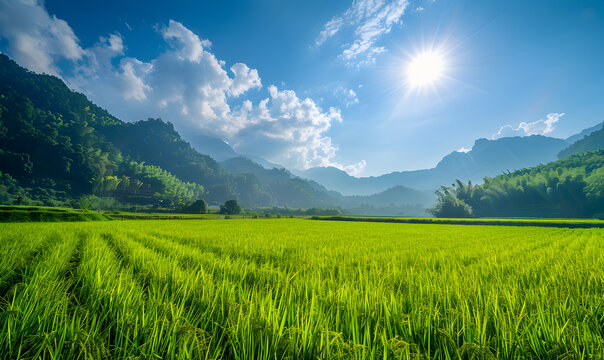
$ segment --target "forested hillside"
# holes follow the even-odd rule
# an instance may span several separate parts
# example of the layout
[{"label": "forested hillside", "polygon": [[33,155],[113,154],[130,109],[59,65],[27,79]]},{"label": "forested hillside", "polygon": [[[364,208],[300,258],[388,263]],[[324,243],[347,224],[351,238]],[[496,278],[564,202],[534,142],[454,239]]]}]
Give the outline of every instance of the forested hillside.
[{"label": "forested hillside", "polygon": [[438,202],[433,211],[435,215],[443,217],[477,216],[498,217],[502,216],[559,217],[604,217],[604,148],[597,151],[581,153],[550,163],[497,176],[493,178],[485,178],[484,184],[475,186],[470,182],[466,184],[460,181],[450,187],[442,187],[438,192]]},{"label": "forested hillside", "polygon": [[601,129],[594,131],[588,135],[577,141],[567,148],[561,151],[557,157],[562,158],[581,152],[590,151],[594,151],[604,147],[604,127],[600,124]]},{"label": "forested hillside", "polygon": [[[283,205],[320,206],[325,194],[301,179],[290,179],[277,184],[271,184],[271,193],[266,192],[267,184],[260,184],[254,174],[232,174],[225,172],[215,160],[194,150],[175,130],[172,124],[156,119],[129,123],[123,122],[89,101],[84,95],[72,91],[59,79],[53,76],[35,74],[20,67],[6,56],[0,53],[0,202],[7,203],[21,197],[24,204],[75,205],[85,196],[105,198],[122,203],[169,207],[202,198],[211,203],[221,203],[229,199],[238,199],[246,207]],[[302,204],[299,199],[308,199]]]},{"label": "forested hillside", "polygon": [[[86,100],[82,95],[69,91],[61,81],[49,76],[34,75],[16,67],[14,63],[3,55],[0,59],[0,159],[0,201],[9,202],[20,196],[25,203],[34,203],[50,205],[72,205],[84,195],[110,196],[133,203],[158,204],[185,201],[200,197],[204,191],[202,185],[184,182],[157,166],[149,166],[125,156],[97,130],[107,126],[115,126],[121,122]],[[31,94],[36,101],[25,95],[18,93],[15,88]]]}]

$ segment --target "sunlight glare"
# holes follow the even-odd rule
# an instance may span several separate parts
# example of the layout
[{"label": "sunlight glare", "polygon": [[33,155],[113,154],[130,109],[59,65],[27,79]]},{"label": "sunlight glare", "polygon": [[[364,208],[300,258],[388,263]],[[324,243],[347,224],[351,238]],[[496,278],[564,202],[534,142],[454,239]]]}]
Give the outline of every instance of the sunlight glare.
[{"label": "sunlight glare", "polygon": [[408,83],[413,87],[422,87],[433,84],[442,77],[444,69],[444,62],[442,56],[436,52],[423,52],[412,58],[407,67],[407,75]]}]

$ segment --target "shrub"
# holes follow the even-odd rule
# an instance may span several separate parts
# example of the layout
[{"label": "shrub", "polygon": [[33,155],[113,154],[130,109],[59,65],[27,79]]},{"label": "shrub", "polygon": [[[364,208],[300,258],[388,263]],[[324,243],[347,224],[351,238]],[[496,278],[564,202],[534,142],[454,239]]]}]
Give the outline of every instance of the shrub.
[{"label": "shrub", "polygon": [[220,206],[220,213],[222,214],[226,214],[230,215],[239,214],[243,211],[237,200],[229,200],[224,203],[225,204]]}]

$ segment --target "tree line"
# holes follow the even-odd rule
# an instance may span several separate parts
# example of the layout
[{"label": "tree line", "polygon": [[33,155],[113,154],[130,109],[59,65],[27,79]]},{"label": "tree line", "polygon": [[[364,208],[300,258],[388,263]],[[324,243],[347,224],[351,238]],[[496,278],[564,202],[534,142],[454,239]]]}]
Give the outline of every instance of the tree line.
[{"label": "tree line", "polygon": [[483,184],[479,185],[459,181],[447,187],[443,186],[437,191],[437,204],[430,210],[434,215],[440,217],[604,217],[604,149],[581,153],[543,165],[507,173],[491,178],[485,178]]}]

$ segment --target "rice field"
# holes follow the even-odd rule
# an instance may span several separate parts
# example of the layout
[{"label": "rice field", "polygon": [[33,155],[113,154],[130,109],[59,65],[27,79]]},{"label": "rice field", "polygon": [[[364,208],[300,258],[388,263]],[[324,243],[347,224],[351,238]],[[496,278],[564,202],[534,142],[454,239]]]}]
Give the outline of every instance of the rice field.
[{"label": "rice field", "polygon": [[294,219],[257,220],[119,221],[72,223],[0,223],[0,358],[7,359],[487,359],[573,358],[596,359],[604,358],[604,228],[580,229],[532,227],[337,222]]}]

